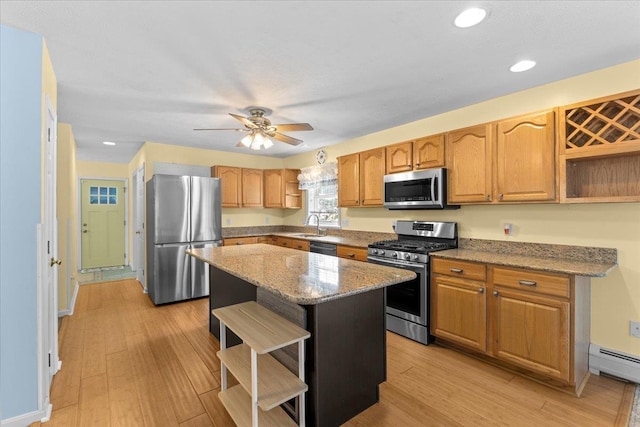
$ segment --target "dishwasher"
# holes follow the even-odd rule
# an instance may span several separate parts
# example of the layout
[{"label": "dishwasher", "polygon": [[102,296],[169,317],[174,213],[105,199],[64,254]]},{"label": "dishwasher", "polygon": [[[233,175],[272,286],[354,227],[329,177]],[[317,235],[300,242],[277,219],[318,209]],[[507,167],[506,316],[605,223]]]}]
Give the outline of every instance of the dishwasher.
[{"label": "dishwasher", "polygon": [[310,252],[318,253],[326,255],[337,256],[337,248],[336,244],[320,242],[310,241]]}]

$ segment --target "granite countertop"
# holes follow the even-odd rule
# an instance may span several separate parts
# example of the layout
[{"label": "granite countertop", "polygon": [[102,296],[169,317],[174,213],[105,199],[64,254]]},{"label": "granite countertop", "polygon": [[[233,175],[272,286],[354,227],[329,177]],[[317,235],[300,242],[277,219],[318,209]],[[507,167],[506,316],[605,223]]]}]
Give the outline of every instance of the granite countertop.
[{"label": "granite countertop", "polygon": [[365,238],[359,238],[338,236],[334,235],[320,236],[301,236],[302,233],[280,232],[275,233],[269,233],[272,235],[292,238],[313,241],[319,242],[332,243],[340,245],[344,245],[356,247],[367,248],[369,243],[373,240],[368,240]]},{"label": "granite countertop", "polygon": [[253,227],[223,227],[223,238],[263,236],[273,235],[310,241],[322,242],[363,248],[367,248],[370,243],[376,241],[394,239],[398,237],[395,233],[386,233],[362,231],[352,231],[328,229],[328,235],[324,236],[319,236],[309,235],[315,233],[315,227],[279,226],[257,226]]},{"label": "granite countertop", "polygon": [[526,243],[512,242],[502,242],[483,240],[461,239],[458,249],[454,249],[432,252],[431,256],[444,258],[478,262],[496,265],[536,270],[555,273],[560,273],[592,277],[602,277],[606,275],[617,266],[617,253],[616,249]]},{"label": "granite countertop", "polygon": [[411,271],[346,259],[264,244],[214,247],[187,250],[188,254],[248,282],[265,289],[291,302],[302,305],[312,305],[360,293],[410,280],[417,276]]}]

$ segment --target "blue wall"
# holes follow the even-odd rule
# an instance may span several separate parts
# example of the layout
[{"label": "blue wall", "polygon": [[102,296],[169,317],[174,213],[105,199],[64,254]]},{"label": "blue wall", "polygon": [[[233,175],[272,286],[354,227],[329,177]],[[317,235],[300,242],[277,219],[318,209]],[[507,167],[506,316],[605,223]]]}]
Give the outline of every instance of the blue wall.
[{"label": "blue wall", "polygon": [[40,221],[41,201],[42,40],[41,36],[5,26],[0,26],[0,370],[0,416],[3,420],[38,410],[37,385],[37,225]]}]

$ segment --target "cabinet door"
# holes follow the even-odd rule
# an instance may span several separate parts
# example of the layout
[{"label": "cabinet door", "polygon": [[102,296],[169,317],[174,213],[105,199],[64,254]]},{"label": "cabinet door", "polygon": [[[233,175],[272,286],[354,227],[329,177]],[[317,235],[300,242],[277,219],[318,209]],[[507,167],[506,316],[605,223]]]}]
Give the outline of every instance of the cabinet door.
[{"label": "cabinet door", "polygon": [[492,169],[493,165],[491,160],[492,142],[491,128],[490,124],[484,124],[447,133],[446,149],[448,173],[448,202],[452,204],[461,203],[491,201],[492,179]]},{"label": "cabinet door", "polygon": [[360,157],[360,198],[361,206],[383,206],[383,178],[386,170],[385,165],[386,163],[385,148],[380,148],[359,153]]},{"label": "cabinet door", "polygon": [[553,111],[526,116],[498,122],[495,159],[497,163],[496,192],[498,202],[546,201],[555,199],[555,128]]},{"label": "cabinet door", "polygon": [[221,201],[222,207],[241,207],[241,198],[242,178],[241,169],[236,167],[218,166],[214,166],[214,176],[221,179]]},{"label": "cabinet door", "polygon": [[413,168],[416,170],[441,167],[445,166],[445,134],[438,134],[413,141],[413,158],[414,164]]},{"label": "cabinet door", "polygon": [[368,252],[367,248],[362,248],[349,246],[337,245],[337,256],[341,258],[352,259],[367,262],[367,258]]},{"label": "cabinet door", "polygon": [[359,153],[338,157],[338,199],[340,207],[345,207],[360,206],[360,198],[359,173],[360,169],[359,158]]},{"label": "cabinet door", "polygon": [[413,170],[412,146],[413,148],[412,141],[405,142],[392,145],[386,147],[386,173],[388,174],[409,171]]},{"label": "cabinet door", "polygon": [[432,327],[432,333],[436,336],[474,349],[483,352],[487,350],[486,335],[487,326],[486,317],[486,299],[484,283],[450,278],[446,276],[434,275],[434,279],[431,285],[432,307],[431,319]]},{"label": "cabinet door", "polygon": [[570,309],[569,302],[497,288],[493,294],[494,324],[494,332],[493,355],[498,358],[531,370],[569,383]]},{"label": "cabinet door", "polygon": [[242,207],[263,207],[263,171],[260,169],[242,169]]},{"label": "cabinet door", "polygon": [[270,169],[268,170],[264,170],[264,207],[269,208],[280,208],[284,207],[284,174],[282,169]]},{"label": "cabinet door", "polygon": [[254,244],[258,243],[258,238],[256,237],[239,237],[235,238],[224,238],[223,241],[223,246],[243,245],[250,244]]}]

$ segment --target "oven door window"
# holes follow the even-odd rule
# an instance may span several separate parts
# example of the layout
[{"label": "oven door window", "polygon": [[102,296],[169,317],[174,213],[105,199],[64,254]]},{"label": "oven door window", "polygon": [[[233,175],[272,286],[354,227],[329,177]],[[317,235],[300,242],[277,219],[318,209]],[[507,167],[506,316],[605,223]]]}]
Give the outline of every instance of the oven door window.
[{"label": "oven door window", "polygon": [[431,188],[432,182],[432,178],[423,179],[400,182],[389,182],[385,183],[385,202],[391,202],[424,201],[432,201]]},{"label": "oven door window", "polygon": [[421,302],[424,297],[421,293],[420,278],[420,272],[415,279],[395,285],[390,286],[386,288],[387,294],[387,307],[393,308],[399,311],[417,316],[421,316]]}]

